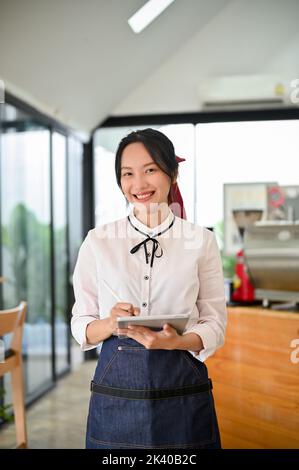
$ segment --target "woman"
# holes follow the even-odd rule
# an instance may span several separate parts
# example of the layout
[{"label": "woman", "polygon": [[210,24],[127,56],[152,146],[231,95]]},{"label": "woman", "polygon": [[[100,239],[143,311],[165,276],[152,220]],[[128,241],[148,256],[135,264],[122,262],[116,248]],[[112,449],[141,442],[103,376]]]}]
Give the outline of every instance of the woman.
[{"label": "woman", "polygon": [[[174,205],[179,191],[176,182],[178,175],[178,163],[173,144],[163,133],[151,128],[130,133],[120,142],[116,155],[115,166],[117,182],[132,209],[127,217],[90,230],[80,249],[73,277],[75,298],[71,325],[73,334],[83,351],[102,345],[92,384],[86,438],[86,448],[221,448],[220,439],[212,392],[212,384],[203,361],[223,344],[226,324],[226,309],[221,261],[215,237],[211,231],[191,223],[176,215],[178,207]],[[118,329],[116,317],[132,315],[168,315],[191,314],[184,332],[181,336],[168,323],[159,331],[139,326]],[[121,302],[116,302],[112,293],[117,294]]]}]

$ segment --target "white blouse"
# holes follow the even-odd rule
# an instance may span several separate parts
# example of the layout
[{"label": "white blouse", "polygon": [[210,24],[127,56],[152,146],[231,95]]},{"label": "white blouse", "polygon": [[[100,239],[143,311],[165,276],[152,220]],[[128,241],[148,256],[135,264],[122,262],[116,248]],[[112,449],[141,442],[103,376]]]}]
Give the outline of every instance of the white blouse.
[{"label": "white blouse", "polygon": [[[112,308],[117,302],[106,284],[118,295],[121,301],[130,303],[140,308],[140,315],[158,315],[191,314],[183,334],[193,332],[199,335],[203,342],[204,348],[199,354],[189,351],[202,362],[224,344],[227,317],[223,275],[220,254],[214,234],[207,229],[175,216],[170,209],[167,218],[158,226],[150,229],[135,217],[132,207],[128,217],[97,227],[89,231],[80,248],[73,276],[75,303],[72,310],[71,329],[74,337],[80,345],[83,352],[99,346],[86,343],[86,327],[91,321],[108,317]],[[131,249],[149,236],[153,237],[160,232],[164,232],[155,238],[159,243],[151,264],[155,241],[147,241],[146,249],[142,246],[135,253],[130,253]]]}]

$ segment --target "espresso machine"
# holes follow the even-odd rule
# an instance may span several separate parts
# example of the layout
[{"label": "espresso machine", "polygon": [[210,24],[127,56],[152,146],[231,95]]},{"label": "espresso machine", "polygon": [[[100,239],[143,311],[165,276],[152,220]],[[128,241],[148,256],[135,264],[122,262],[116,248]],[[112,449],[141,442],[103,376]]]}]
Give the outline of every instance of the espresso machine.
[{"label": "espresso machine", "polygon": [[249,227],[246,231],[244,239],[244,249],[246,256],[246,262],[250,270],[251,277],[254,281],[255,291],[255,298],[262,300],[265,306],[277,302],[285,302],[298,309],[299,305],[299,219],[293,222],[284,220],[282,221],[267,221],[259,222]]},{"label": "espresso machine", "polygon": [[237,252],[236,257],[235,274],[234,272],[232,299],[233,302],[248,303],[255,301],[254,287],[251,281],[244,253],[244,236],[245,230],[256,222],[261,220],[264,211],[260,209],[233,209],[232,211],[234,220],[237,226],[241,241],[241,249]]}]

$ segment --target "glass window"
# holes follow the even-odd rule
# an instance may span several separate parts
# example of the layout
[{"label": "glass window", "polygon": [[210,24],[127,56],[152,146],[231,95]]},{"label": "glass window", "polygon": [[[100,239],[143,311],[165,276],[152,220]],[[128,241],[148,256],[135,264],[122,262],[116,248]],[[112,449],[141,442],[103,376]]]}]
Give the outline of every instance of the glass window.
[{"label": "glass window", "polygon": [[[68,325],[70,321],[71,309],[75,301],[72,283],[72,278],[78,254],[79,249],[82,243],[83,235],[83,219],[82,215],[83,201],[83,176],[83,147],[82,143],[73,137],[71,135],[68,139],[67,161],[68,173],[68,240],[69,262],[69,269],[70,277],[68,287],[69,305],[70,303],[68,318],[69,316]],[[82,358],[83,354],[78,347],[78,344],[71,335],[70,340],[72,363],[73,364],[82,362]]]},{"label": "glass window", "polygon": [[24,359],[26,391],[29,396],[52,381],[52,372],[51,313],[50,250],[50,198],[49,175],[50,162],[49,147],[50,133],[48,129],[35,125],[31,125],[26,116],[19,115],[13,107],[9,106],[3,118],[3,131],[1,139],[1,232],[2,242],[1,246],[2,268],[2,273],[6,281],[3,285],[3,307],[7,308],[17,305],[21,300],[25,300],[29,303],[24,334]]},{"label": "glass window", "polygon": [[52,166],[53,188],[53,220],[54,240],[55,302],[55,343],[56,365],[56,374],[60,374],[68,368],[68,329],[69,329],[67,312],[68,308],[67,283],[67,201],[66,197],[67,193],[66,188],[67,184],[66,173],[66,137],[54,131],[52,138]]},{"label": "glass window", "polygon": [[83,146],[81,142],[71,136],[68,139],[68,201],[69,223],[69,245],[70,267],[70,272],[73,273],[79,249],[82,242],[83,232],[83,222],[82,218],[83,198],[82,178],[83,168]]},{"label": "glass window", "polygon": [[[53,132],[35,116],[20,110],[11,104],[3,103],[0,107],[0,127],[2,131],[0,138],[0,218],[1,224],[0,275],[6,280],[0,286],[0,308],[11,308],[24,299],[28,304],[26,323],[24,328],[23,351],[26,400],[30,401],[40,395],[52,385],[54,378],[68,370],[70,354],[70,336],[69,319],[72,302],[71,295],[71,286],[68,279],[69,267],[69,252],[73,254],[73,268],[82,239],[82,143],[72,136],[67,137],[58,132]],[[0,386],[5,389],[5,403],[11,403],[11,391],[10,374],[6,374]],[[8,336],[4,338],[7,346],[10,339]],[[68,224],[69,213],[71,218],[70,228]],[[51,199],[53,216],[51,221]],[[71,202],[68,207],[68,197]]]},{"label": "glass window", "polygon": [[194,221],[195,207],[194,203],[195,189],[194,183],[195,165],[195,150],[194,127],[192,124],[177,124],[173,125],[137,126],[133,128],[126,127],[110,128],[102,128],[97,130],[94,136],[94,177],[95,199],[95,215],[96,225],[107,223],[126,216],[126,202],[124,197],[116,182],[114,166],[117,147],[121,139],[133,130],[142,129],[149,127],[159,130],[169,137],[175,146],[176,155],[186,158],[185,162],[180,163],[178,183],[182,194],[188,220]]},{"label": "glass window", "polygon": [[298,185],[298,142],[299,120],[294,120],[270,121],[235,122],[200,124],[196,125],[197,151],[197,174],[196,178],[197,196],[196,214],[198,224],[205,226],[214,226],[223,220],[223,187],[224,183],[275,182],[281,185]]}]

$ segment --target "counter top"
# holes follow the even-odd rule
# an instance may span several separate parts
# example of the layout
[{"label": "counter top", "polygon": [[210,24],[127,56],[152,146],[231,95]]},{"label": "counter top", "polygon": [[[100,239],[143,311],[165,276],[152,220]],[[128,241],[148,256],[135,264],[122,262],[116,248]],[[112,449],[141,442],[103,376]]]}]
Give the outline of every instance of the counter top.
[{"label": "counter top", "polygon": [[220,427],[223,448],[299,448],[299,392],[299,312],[279,311],[254,306],[250,307],[228,306],[228,322],[224,346],[217,351],[212,357],[207,359],[206,364],[213,383],[213,390]]},{"label": "counter top", "polygon": [[229,313],[234,314],[243,314],[259,316],[282,318],[293,320],[298,320],[299,311],[281,310],[275,310],[273,309],[254,306],[228,306],[227,309]]}]

